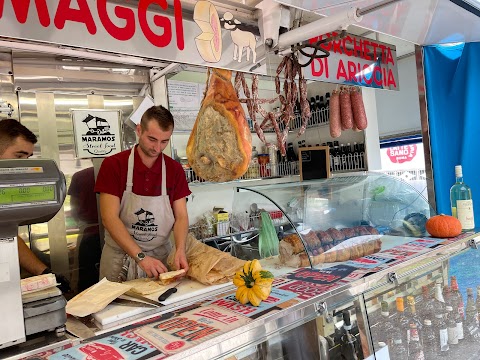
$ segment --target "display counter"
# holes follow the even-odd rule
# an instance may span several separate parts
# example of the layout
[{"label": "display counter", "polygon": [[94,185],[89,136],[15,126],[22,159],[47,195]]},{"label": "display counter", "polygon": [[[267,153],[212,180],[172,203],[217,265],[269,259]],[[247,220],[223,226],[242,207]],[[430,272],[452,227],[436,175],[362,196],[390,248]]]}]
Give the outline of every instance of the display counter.
[{"label": "display counter", "polygon": [[[266,207],[269,212],[272,205],[281,210],[286,222],[273,225],[284,241],[288,235],[298,235],[313,264],[318,258],[318,247],[311,247],[311,241],[302,238],[310,231],[317,233],[332,228],[338,229],[364,227],[375,229],[379,233],[367,235],[381,240],[381,248],[375,253],[334,263],[325,262],[296,268],[286,265],[279,255],[262,257],[263,249],[253,237],[231,239],[231,252],[242,258],[259,258],[263,267],[275,274],[271,295],[258,307],[240,304],[235,298],[235,287],[231,283],[203,288],[186,295],[179,290],[179,298],[159,308],[150,308],[118,323],[102,328],[92,318],[72,319],[70,325],[81,322],[90,332],[90,336],[71,337],[68,344],[63,343],[55,348],[49,345],[49,353],[40,353],[46,349],[38,348],[36,359],[85,359],[89,358],[128,359],[338,359],[411,359],[407,354],[442,355],[452,356],[466,351],[473,360],[480,350],[477,317],[476,296],[478,252],[475,247],[480,238],[476,232],[465,233],[455,238],[439,239],[427,237],[422,220],[434,213],[425,200],[399,183],[393,192],[387,192],[392,183],[390,178],[366,176],[356,179],[327,180],[291,185],[272,186],[270,194],[258,189],[239,189],[234,208],[241,212],[248,211],[254,198],[258,196],[257,208]],[[444,335],[443,322],[450,327],[449,347],[438,347],[436,339]],[[0,351],[0,357],[7,358],[17,349],[12,348]],[[433,300],[440,311],[424,310]],[[455,276],[452,291],[442,288],[452,283],[451,275]],[[467,297],[466,288],[473,288],[474,296]],[[433,324],[432,331],[428,326],[424,329],[425,319]],[[328,221],[318,216],[321,208]],[[255,232],[253,224],[249,224],[249,230]],[[351,240],[344,239],[333,247]],[[284,204],[297,211],[288,211]],[[434,337],[424,337],[433,331]],[[385,210],[380,211],[380,202]]]}]

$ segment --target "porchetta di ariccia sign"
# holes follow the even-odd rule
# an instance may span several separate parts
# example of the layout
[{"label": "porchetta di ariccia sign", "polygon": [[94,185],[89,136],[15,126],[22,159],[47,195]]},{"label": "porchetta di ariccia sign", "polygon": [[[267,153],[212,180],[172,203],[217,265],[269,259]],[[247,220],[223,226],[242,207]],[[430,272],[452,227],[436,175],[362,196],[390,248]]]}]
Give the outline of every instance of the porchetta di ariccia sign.
[{"label": "porchetta di ariccia sign", "polygon": [[23,0],[0,0],[0,36],[18,39],[38,41],[51,44],[65,45],[85,49],[91,49],[148,58],[237,70],[248,71],[257,63],[257,49],[264,46],[259,34],[258,28],[245,28],[233,13],[227,12],[220,16],[216,8],[210,1],[204,0],[195,2],[194,13],[187,16],[180,0],[174,0],[171,5],[165,0],[146,0],[115,2],[104,0]]},{"label": "porchetta di ariccia sign", "polygon": [[[359,36],[348,34],[342,38],[338,38],[338,32],[332,32],[309,39],[309,44],[315,44],[319,41],[331,38],[332,40],[321,44],[320,48],[329,52],[329,57],[316,58],[305,68],[304,72],[305,78],[313,80],[330,82],[349,85],[355,85],[382,89],[399,90],[398,71],[395,46]],[[300,62],[306,63],[309,59],[305,56],[301,55],[299,58]],[[319,50],[317,54],[323,54]]]}]

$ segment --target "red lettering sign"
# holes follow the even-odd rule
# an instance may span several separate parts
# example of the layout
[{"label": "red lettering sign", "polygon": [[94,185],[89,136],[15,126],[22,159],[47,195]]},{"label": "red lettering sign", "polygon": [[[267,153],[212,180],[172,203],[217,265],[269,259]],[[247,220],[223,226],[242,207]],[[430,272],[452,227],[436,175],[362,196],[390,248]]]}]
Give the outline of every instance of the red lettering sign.
[{"label": "red lettering sign", "polygon": [[[72,0],[59,0],[54,14],[50,15],[46,0],[34,0],[36,14],[41,25],[46,28],[50,26],[53,18],[53,23],[56,29],[63,30],[67,22],[83,23],[91,35],[97,34],[97,26],[103,26],[108,34],[119,41],[129,41],[136,33],[135,12],[142,32],[146,39],[153,45],[160,48],[170,45],[173,37],[173,26],[175,31],[176,45],[179,50],[183,50],[185,45],[183,26],[183,14],[180,0],[173,0],[174,19],[173,24],[169,17],[155,13],[153,17],[153,24],[149,24],[147,20],[147,13],[152,5],[156,5],[165,11],[169,8],[166,0],[139,0],[135,11],[128,7],[115,4],[114,15],[126,23],[123,27],[118,26],[112,21],[111,16],[107,11],[107,0],[96,0],[96,7],[91,9],[88,4],[88,0],[76,0],[77,6],[72,6]],[[18,22],[24,24],[29,20],[30,0],[9,0]],[[3,18],[5,4],[6,0],[0,0],[0,18]],[[97,11],[101,24],[96,24],[92,14],[93,10]]]},{"label": "red lettering sign", "polygon": [[413,160],[416,155],[417,151],[417,147],[416,143],[411,145],[407,145],[395,147],[388,148],[387,150],[387,154],[390,159],[392,163],[399,163],[399,164],[407,162]]}]

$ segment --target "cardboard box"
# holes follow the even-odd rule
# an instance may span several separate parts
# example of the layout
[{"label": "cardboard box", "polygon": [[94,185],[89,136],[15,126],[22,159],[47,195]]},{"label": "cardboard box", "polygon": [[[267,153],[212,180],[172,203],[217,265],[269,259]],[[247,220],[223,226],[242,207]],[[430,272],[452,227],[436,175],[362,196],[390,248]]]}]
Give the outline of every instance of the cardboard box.
[{"label": "cardboard box", "polygon": [[216,224],[216,232],[217,236],[221,236],[229,234],[229,214],[228,212],[223,210],[223,208],[215,207],[213,210],[213,212]]},{"label": "cardboard box", "polygon": [[229,214],[228,212],[223,210],[223,208],[214,208],[213,211],[214,217],[216,221],[216,222],[220,222],[229,221]]}]

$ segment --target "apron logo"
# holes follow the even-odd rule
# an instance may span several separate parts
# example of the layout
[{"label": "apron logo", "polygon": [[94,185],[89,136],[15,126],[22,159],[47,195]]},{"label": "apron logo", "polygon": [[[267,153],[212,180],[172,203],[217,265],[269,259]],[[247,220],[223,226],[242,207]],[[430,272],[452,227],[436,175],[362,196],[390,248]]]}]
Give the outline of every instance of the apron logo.
[{"label": "apron logo", "polygon": [[138,221],[131,226],[134,231],[132,236],[138,241],[147,242],[153,240],[157,236],[158,226],[154,223],[155,219],[152,212],[151,212],[142,208],[135,213]]},{"label": "apron logo", "polygon": [[82,133],[81,139],[84,144],[84,149],[89,153],[93,155],[107,155],[116,149],[115,138],[115,134],[110,134],[110,125],[107,120],[96,116],[89,115],[81,121],[86,125],[86,133]]}]

